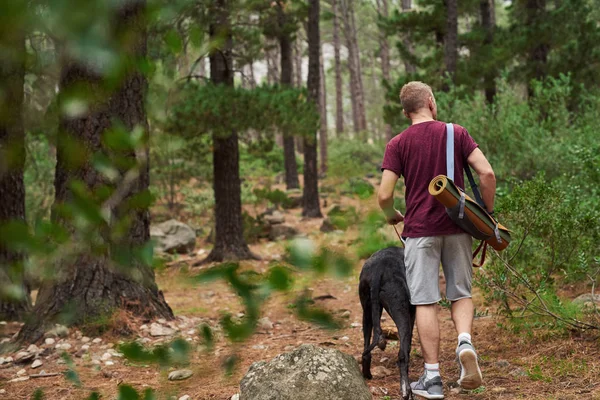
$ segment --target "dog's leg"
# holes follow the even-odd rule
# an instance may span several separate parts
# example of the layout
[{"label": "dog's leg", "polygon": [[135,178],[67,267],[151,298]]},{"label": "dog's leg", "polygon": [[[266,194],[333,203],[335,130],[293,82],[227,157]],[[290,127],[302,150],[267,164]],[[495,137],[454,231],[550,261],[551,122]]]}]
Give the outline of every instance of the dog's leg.
[{"label": "dog's leg", "polygon": [[408,372],[412,337],[412,330],[413,326],[409,310],[404,308],[403,309],[395,308],[390,310],[394,321],[398,330],[398,334],[400,339],[397,365],[400,373],[400,386],[402,393],[402,399],[407,400],[412,398],[412,393],[410,387]]},{"label": "dog's leg", "polygon": [[382,333],[381,325],[380,321],[383,309],[380,299],[381,281],[380,276],[376,276],[373,280],[371,287],[371,308],[372,312],[373,332],[373,342],[370,347],[371,350],[378,346],[382,351],[386,349],[387,342],[385,338]]},{"label": "dog's leg", "polygon": [[371,356],[370,343],[373,325],[371,310],[371,304],[370,291],[368,285],[365,283],[361,282],[359,289],[360,300],[363,310],[363,316],[362,325],[364,340],[364,350],[362,356],[362,372],[365,379],[372,379],[372,375],[370,370],[371,364]]}]

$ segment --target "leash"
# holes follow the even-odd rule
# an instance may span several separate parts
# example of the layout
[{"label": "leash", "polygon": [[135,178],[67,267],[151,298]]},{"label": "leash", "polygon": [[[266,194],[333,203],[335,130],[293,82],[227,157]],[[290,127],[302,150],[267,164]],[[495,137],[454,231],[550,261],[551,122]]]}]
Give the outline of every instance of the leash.
[{"label": "leash", "polygon": [[405,246],[405,242],[402,238],[397,229],[395,225],[392,225],[397,235],[403,246],[404,248]]}]

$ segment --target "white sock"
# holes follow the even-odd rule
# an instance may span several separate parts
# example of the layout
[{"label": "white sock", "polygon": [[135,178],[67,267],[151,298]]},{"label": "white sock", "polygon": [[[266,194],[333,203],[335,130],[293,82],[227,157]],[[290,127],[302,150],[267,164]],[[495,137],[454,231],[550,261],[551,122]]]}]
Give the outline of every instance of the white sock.
[{"label": "white sock", "polygon": [[425,363],[425,366],[426,380],[429,380],[437,376],[440,376],[439,369],[439,363],[433,364],[431,364]]},{"label": "white sock", "polygon": [[460,345],[461,342],[465,341],[469,343],[473,343],[471,341],[472,339],[470,334],[465,332],[458,334],[458,344]]}]

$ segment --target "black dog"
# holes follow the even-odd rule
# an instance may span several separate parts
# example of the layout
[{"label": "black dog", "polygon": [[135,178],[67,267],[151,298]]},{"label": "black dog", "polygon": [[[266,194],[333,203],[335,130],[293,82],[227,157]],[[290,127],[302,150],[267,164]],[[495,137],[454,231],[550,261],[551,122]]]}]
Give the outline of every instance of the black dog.
[{"label": "black dog", "polygon": [[[397,327],[400,340],[400,346],[397,363],[399,368],[402,396],[406,400],[412,397],[408,376],[408,369],[413,329],[415,318],[415,306],[410,304],[410,296],[406,278],[404,259],[404,249],[397,247],[391,247],[379,251],[372,255],[365,263],[360,275],[359,294],[363,312],[364,351],[362,357],[363,376],[367,379],[371,379],[371,352],[376,346],[383,350],[386,346],[386,340],[382,333],[380,319],[384,308],[391,317]],[[373,332],[373,342],[369,343]]]}]

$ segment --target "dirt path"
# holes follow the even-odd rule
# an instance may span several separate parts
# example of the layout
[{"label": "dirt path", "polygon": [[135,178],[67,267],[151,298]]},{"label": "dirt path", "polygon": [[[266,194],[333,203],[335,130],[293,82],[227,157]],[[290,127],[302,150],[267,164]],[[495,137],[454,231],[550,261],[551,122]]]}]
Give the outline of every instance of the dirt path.
[{"label": "dirt path", "polygon": [[[206,353],[197,334],[189,330],[202,321],[216,327],[222,312],[240,313],[244,310],[234,293],[222,283],[200,286],[192,284],[184,278],[199,271],[183,264],[158,273],[157,280],[168,302],[180,319],[174,325],[194,346],[190,367],[194,374],[191,378],[180,382],[171,382],[166,379],[167,372],[152,366],[127,362],[114,356],[114,365],[93,365],[88,355],[75,355],[82,345],[82,335],[75,330],[63,342],[72,344],[71,352],[83,385],[79,389],[61,376],[34,379],[9,383],[22,368],[27,376],[43,369],[48,373],[63,372],[68,368],[59,361],[58,351],[49,350],[42,358],[44,365],[34,372],[30,365],[0,364],[0,399],[30,399],[37,387],[43,389],[46,399],[86,399],[93,390],[97,390],[107,399],[115,399],[118,385],[126,382],[139,389],[152,387],[159,391],[161,399],[189,395],[191,399],[207,400],[211,399],[226,400],[238,391],[239,381],[253,362],[270,359],[303,343],[333,347],[359,358],[362,351],[361,308],[357,294],[358,276],[362,262],[357,262],[353,275],[343,279],[313,279],[305,274],[297,277],[296,290],[309,289],[313,297],[328,296],[316,302],[344,321],[344,328],[334,332],[319,329],[312,325],[297,320],[293,313],[294,293],[275,295],[264,308],[264,316],[273,324],[272,329],[267,322],[246,344],[231,346],[219,333],[213,351]],[[600,342],[597,336],[567,337],[542,330],[517,333],[503,327],[507,321],[485,307],[477,290],[474,297],[479,315],[474,324],[474,342],[480,354],[485,386],[476,392],[462,393],[453,388],[458,374],[454,353],[456,338],[448,309],[439,307],[442,330],[441,347],[441,371],[445,382],[447,399],[600,399]],[[375,349],[373,360],[374,379],[368,382],[375,399],[397,399],[399,395],[398,371],[395,365],[398,347],[396,342],[390,341],[385,353]],[[342,249],[350,249],[358,233],[354,228],[344,234],[334,233],[322,234],[318,229],[322,220],[301,220],[298,209],[286,213],[286,221],[317,242]],[[279,259],[284,253],[284,243],[263,242],[252,246],[253,251],[261,255],[264,261],[243,263],[244,267],[265,272],[270,261]],[[410,375],[414,381],[421,374],[423,362],[415,335],[411,354]],[[89,353],[102,354],[125,338],[104,335],[100,343],[92,344]],[[222,366],[231,355],[237,356],[237,367],[231,376],[226,376]],[[151,337],[141,328],[138,332],[148,343],[156,343],[165,339]],[[346,200],[364,209],[372,207],[371,203]],[[384,313],[384,326],[392,326],[389,317]]]}]

